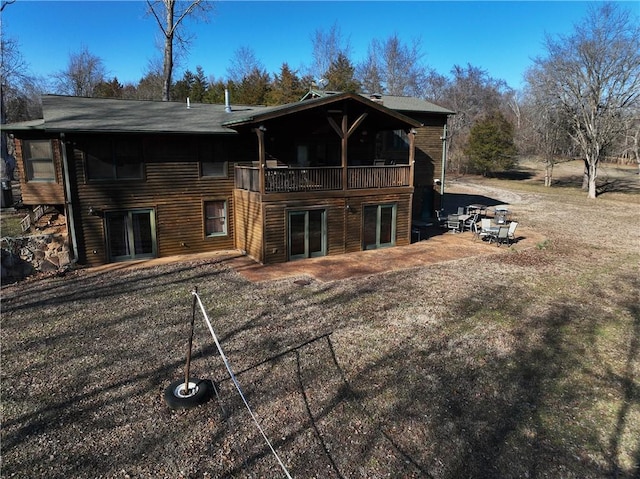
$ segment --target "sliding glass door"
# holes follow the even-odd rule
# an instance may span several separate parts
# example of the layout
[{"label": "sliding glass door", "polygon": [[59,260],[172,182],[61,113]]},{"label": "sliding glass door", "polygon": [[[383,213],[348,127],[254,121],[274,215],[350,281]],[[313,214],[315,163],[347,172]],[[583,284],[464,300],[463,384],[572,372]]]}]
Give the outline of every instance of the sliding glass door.
[{"label": "sliding glass door", "polygon": [[288,233],[289,259],[298,259],[322,256],[326,255],[326,212],[323,208],[318,210],[292,211],[288,212]]},{"label": "sliding glass door", "polygon": [[363,250],[376,249],[395,245],[396,231],[396,204],[387,204],[385,205],[372,205],[363,207]]},{"label": "sliding glass door", "polygon": [[105,219],[109,261],[121,261],[135,259],[152,258],[157,256],[156,234],[155,227],[155,217],[153,209],[141,209],[106,213]]}]

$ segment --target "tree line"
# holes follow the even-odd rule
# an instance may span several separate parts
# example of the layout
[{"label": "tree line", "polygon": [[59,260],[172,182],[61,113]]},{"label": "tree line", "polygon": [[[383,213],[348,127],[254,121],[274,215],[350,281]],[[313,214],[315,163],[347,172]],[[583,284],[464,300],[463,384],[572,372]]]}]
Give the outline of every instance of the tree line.
[{"label": "tree line", "polygon": [[[518,154],[541,158],[547,169],[546,184],[551,185],[554,164],[564,159],[581,158],[585,161],[585,187],[590,198],[596,196],[597,165],[608,155],[640,162],[638,147],[640,132],[640,36],[637,18],[616,3],[592,8],[581,24],[576,25],[571,35],[545,38],[545,55],[535,58],[525,77],[525,88],[519,92],[475,65],[454,65],[448,74],[440,74],[426,64],[419,38],[405,43],[397,34],[371,41],[365,58],[357,63],[353,61],[350,45],[337,24],[326,30],[317,30],[311,37],[310,65],[302,71],[294,69],[285,61],[277,72],[269,73],[249,46],[243,46],[235,51],[224,79],[207,75],[201,66],[184,71],[183,76],[172,81],[173,59],[173,39],[165,43],[162,65],[150,66],[137,84],[122,83],[115,77],[109,79],[104,62],[85,47],[69,55],[66,67],[45,80],[30,77],[16,40],[2,37],[2,97],[5,120],[12,122],[41,117],[39,94],[44,91],[76,96],[150,100],[168,100],[223,104],[227,89],[234,104],[275,105],[299,101],[310,88],[416,97],[430,101],[454,111],[447,124],[448,154],[447,167],[450,172],[491,174],[513,168]],[[179,30],[168,27],[175,22],[167,12],[172,0],[148,4],[166,7],[165,15],[153,13],[162,31],[176,35]]]}]

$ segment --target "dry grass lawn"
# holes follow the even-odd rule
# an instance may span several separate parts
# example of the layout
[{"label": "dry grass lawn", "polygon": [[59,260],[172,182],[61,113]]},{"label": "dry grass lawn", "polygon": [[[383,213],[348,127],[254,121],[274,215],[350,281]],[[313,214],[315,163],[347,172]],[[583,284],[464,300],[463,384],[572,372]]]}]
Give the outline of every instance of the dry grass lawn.
[{"label": "dry grass lawn", "polygon": [[633,168],[616,168],[606,192],[594,202],[573,186],[576,164],[557,169],[558,186],[544,189],[533,169],[521,180],[466,178],[453,179],[446,185],[453,201],[479,197],[510,205],[520,223],[547,238],[531,247],[496,248],[496,253],[332,281],[295,282],[295,276],[253,283],[221,261],[199,260],[143,268],[106,271],[80,270],[62,276],[22,282],[2,289],[1,368],[2,478],[266,478],[285,477],[234,389],[201,316],[197,316],[192,363],[193,374],[216,382],[220,396],[197,408],[175,412],[168,409],[161,395],[170,382],[182,376],[191,314],[191,288],[197,287],[248,401],[292,478],[638,478],[640,474],[640,265],[638,176]]}]

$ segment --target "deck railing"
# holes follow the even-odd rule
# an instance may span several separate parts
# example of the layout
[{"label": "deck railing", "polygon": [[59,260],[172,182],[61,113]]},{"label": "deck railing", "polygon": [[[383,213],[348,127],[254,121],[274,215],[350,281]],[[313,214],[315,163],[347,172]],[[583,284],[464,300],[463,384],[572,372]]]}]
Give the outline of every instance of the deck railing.
[{"label": "deck railing", "polygon": [[[293,168],[289,167],[280,167],[278,168],[265,168],[265,193],[276,193],[342,190],[342,167]],[[397,165],[375,166],[360,166],[347,168],[347,189],[362,189],[396,187],[410,187],[410,165]],[[235,188],[259,192],[259,168],[247,166],[235,166]]]},{"label": "deck railing", "polygon": [[388,166],[370,166],[348,167],[348,189],[355,189],[384,188],[391,187],[403,187],[410,186],[410,169],[409,165],[390,165]]}]

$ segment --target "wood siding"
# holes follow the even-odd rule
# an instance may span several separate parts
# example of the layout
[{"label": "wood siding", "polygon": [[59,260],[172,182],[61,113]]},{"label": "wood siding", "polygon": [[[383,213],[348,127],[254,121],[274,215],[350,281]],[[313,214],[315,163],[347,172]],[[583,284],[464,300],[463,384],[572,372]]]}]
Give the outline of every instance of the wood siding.
[{"label": "wood siding", "polygon": [[235,208],[234,214],[235,234],[235,248],[244,251],[251,257],[260,262],[264,262],[264,249],[263,245],[264,233],[264,217],[262,205],[259,200],[259,194],[243,190],[235,190],[233,195]]},{"label": "wood siding", "polygon": [[22,140],[18,139],[15,140],[16,156],[16,165],[18,176],[21,180],[21,195],[23,204],[28,206],[45,205],[64,205],[65,201],[61,144],[59,140],[51,138],[55,176],[55,182],[28,181],[26,171],[26,167],[22,153]]},{"label": "wood siding", "polygon": [[[442,140],[443,130],[446,119],[443,117],[440,122],[431,121],[428,125],[428,119],[422,118],[417,118],[427,124],[417,130],[415,145],[414,185],[415,189],[412,213],[415,219],[420,219],[427,209],[429,213],[440,208],[440,190],[433,181],[440,178],[442,166]],[[431,205],[424,205],[425,201],[430,201]]]},{"label": "wood siding", "polygon": [[[413,185],[405,176],[381,176],[382,172],[397,174],[410,168],[406,165],[407,152],[395,152],[398,158],[383,153],[384,158],[398,160],[395,165],[371,166],[371,161],[359,162],[358,151],[363,158],[373,158],[369,147],[361,152],[352,148],[349,169],[341,170],[343,183],[349,180],[349,173],[357,172],[366,182],[342,185],[345,189],[319,188],[320,178],[308,178],[312,167],[300,169],[300,179],[303,171],[309,184],[303,188],[271,191],[262,197],[259,193],[235,189],[234,168],[235,164],[250,165],[258,158],[258,142],[254,131],[248,130],[237,135],[215,135],[107,134],[67,133],[65,144],[68,163],[72,205],[80,264],[97,265],[109,262],[105,220],[109,213],[145,209],[152,209],[158,257],[228,249],[240,249],[262,263],[274,263],[288,261],[288,210],[326,209],[326,255],[333,255],[363,250],[363,208],[368,205],[396,204],[396,246],[407,245],[411,240],[411,221],[423,212],[423,202],[435,200],[434,178],[440,177],[442,150],[441,136],[446,117],[417,118],[427,126],[417,129]],[[91,180],[87,178],[86,152],[96,143],[123,139],[140,142],[140,160],[144,171],[141,179]],[[57,137],[52,138],[56,176],[56,183],[25,182],[25,166],[22,160],[20,139],[16,141],[18,170],[21,180],[23,201],[28,205],[46,204],[63,205],[65,200],[62,153],[63,143]],[[205,232],[204,202],[223,200],[227,203],[226,235],[208,237]],[[202,142],[212,142],[214,159],[223,158],[227,163],[227,177],[201,177],[200,160]],[[50,135],[45,132],[38,132],[38,139]]]},{"label": "wood siding", "polygon": [[[235,212],[234,197],[233,162],[229,160],[227,178],[200,177],[200,163],[196,160],[170,161],[160,158],[144,157],[144,180],[90,181],[85,174],[86,170],[83,151],[75,148],[72,152],[75,179],[74,204],[78,204],[76,215],[80,262],[92,265],[103,264],[109,261],[105,235],[105,214],[109,212],[145,208],[153,208],[155,215],[157,246],[157,256],[161,257],[179,254],[196,253],[216,250],[233,249],[235,245],[234,216]],[[227,231],[225,236],[206,236],[204,226],[204,201],[227,200]],[[90,206],[98,213],[91,216],[89,212]]]},{"label": "wood siding", "polygon": [[[406,245],[410,243],[410,231],[412,194],[408,193],[368,194],[360,196],[341,196],[273,201],[261,203],[259,195],[237,189],[235,193],[236,213],[237,248],[246,250],[251,257],[265,264],[284,262],[288,261],[288,232],[287,215],[288,211],[319,209],[324,209],[326,213],[327,237],[327,255],[335,255],[362,250],[363,207],[367,205],[396,204],[396,246]],[[258,244],[258,236],[264,234],[263,249],[247,239],[255,238]],[[254,223],[249,222],[252,217]]]}]

